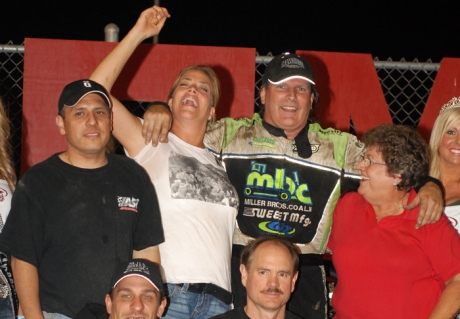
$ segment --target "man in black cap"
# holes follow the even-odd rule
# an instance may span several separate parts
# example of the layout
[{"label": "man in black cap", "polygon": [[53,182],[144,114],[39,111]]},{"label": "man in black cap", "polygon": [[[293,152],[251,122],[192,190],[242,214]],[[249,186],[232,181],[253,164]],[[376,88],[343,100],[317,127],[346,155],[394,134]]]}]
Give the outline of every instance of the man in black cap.
[{"label": "man in black cap", "polygon": [[95,303],[88,303],[77,315],[74,319],[105,319],[144,318],[152,319],[161,317],[167,304],[164,288],[159,266],[156,264],[144,259],[133,259],[118,265],[115,271],[111,284],[110,292],[105,296],[105,306]]},{"label": "man in black cap", "polygon": [[286,53],[273,58],[267,67],[263,77],[260,98],[264,107],[262,117],[256,113],[251,120],[234,121],[232,127],[220,121],[213,125],[205,137],[205,144],[222,157],[233,185],[237,189],[241,204],[237,218],[237,226],[233,237],[232,262],[232,289],[235,296],[235,308],[246,303],[246,291],[241,284],[239,257],[244,247],[250,239],[265,235],[275,235],[285,237],[297,244],[301,251],[299,273],[296,288],[291,297],[287,309],[305,318],[313,319],[326,317],[326,298],[325,277],[322,257],[325,251],[331,223],[333,209],[340,194],[340,181],[358,181],[359,176],[354,167],[363,150],[362,146],[354,136],[334,130],[321,128],[318,124],[308,123],[310,112],[318,99],[313,74],[308,61],[299,55]]},{"label": "man in black cap", "polygon": [[68,84],[64,89],[59,100],[56,122],[60,132],[67,139],[67,149],[32,167],[19,181],[12,203],[11,212],[0,239],[1,247],[12,255],[12,266],[21,307],[27,319],[42,318],[73,318],[88,301],[102,302],[117,264],[132,258],[143,258],[159,263],[158,245],[165,240],[155,191],[146,172],[133,161],[125,157],[106,154],[105,149],[111,135],[111,103],[107,91],[98,83],[88,80],[80,80]]},{"label": "man in black cap", "polygon": [[[241,283],[239,268],[239,257],[245,245],[252,239],[264,235],[275,235],[285,237],[297,244],[300,250],[300,264],[297,285],[288,304],[288,309],[302,317],[312,319],[326,317],[326,291],[323,261],[332,222],[332,213],[343,189],[356,190],[361,174],[355,170],[356,164],[363,159],[363,146],[353,135],[330,128],[325,129],[311,120],[312,111],[318,99],[312,70],[307,60],[296,54],[285,53],[274,57],[268,65],[262,78],[260,98],[264,108],[261,114],[255,113],[252,119],[223,119],[209,126],[204,141],[206,146],[224,161],[231,182],[238,192],[240,203],[233,240],[232,259],[232,291],[235,295],[234,304],[238,308],[246,303],[246,292]],[[152,140],[155,145],[159,135],[161,143],[167,141],[165,132],[169,128],[168,111],[164,106],[158,105],[144,113],[144,127],[150,129],[150,135],[146,135],[146,141],[150,140],[153,128],[157,130]],[[426,211],[439,218],[442,211],[443,198],[440,189],[430,184],[424,190],[425,195],[419,194],[422,199],[429,192],[431,197],[421,204],[421,221]],[[156,112],[160,115],[147,114]]]}]

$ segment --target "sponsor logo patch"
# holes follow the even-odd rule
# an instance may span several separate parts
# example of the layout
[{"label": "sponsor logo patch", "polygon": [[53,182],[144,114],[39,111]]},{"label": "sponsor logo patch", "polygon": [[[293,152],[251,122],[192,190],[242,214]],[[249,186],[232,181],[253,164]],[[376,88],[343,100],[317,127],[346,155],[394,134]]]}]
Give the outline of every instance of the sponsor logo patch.
[{"label": "sponsor logo patch", "polygon": [[272,234],[279,235],[290,235],[294,234],[295,230],[294,228],[288,225],[278,221],[267,221],[259,223],[259,228],[264,231]]},{"label": "sponsor logo patch", "polygon": [[248,142],[249,145],[251,146],[264,147],[274,149],[276,144],[275,139],[272,139],[264,137],[254,137],[253,140]]},{"label": "sponsor logo patch", "polygon": [[251,161],[251,172],[248,174],[246,183],[245,194],[247,197],[258,198],[274,199],[282,201],[287,201],[292,199],[296,199],[303,204],[308,205],[313,205],[312,200],[310,196],[308,184],[300,182],[297,170],[292,172],[292,176],[286,176],[286,170],[283,168],[275,169],[274,175],[266,174],[266,164],[257,163],[256,161]]},{"label": "sponsor logo patch", "polygon": [[119,208],[120,206],[120,210],[129,210],[137,213],[138,211],[138,205],[140,200],[132,197],[127,197],[119,196],[117,197],[118,203]]},{"label": "sponsor logo patch", "polygon": [[[312,153],[317,153],[319,150],[320,144],[311,144],[311,147]],[[297,152],[297,145],[295,144],[293,144],[293,151],[296,152]]]},{"label": "sponsor logo patch", "polygon": [[343,133],[339,130],[329,129],[320,129],[319,132],[324,135],[337,135],[341,136],[342,134]]}]

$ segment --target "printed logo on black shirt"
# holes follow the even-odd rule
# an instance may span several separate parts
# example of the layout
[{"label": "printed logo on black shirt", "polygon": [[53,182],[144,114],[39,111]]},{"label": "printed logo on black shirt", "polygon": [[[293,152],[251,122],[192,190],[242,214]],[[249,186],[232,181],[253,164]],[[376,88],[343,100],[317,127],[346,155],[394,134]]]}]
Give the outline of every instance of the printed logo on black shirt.
[{"label": "printed logo on black shirt", "polygon": [[120,210],[129,210],[137,213],[138,211],[138,205],[140,200],[132,197],[127,197],[119,196],[117,197],[118,201],[118,205],[120,208]]}]

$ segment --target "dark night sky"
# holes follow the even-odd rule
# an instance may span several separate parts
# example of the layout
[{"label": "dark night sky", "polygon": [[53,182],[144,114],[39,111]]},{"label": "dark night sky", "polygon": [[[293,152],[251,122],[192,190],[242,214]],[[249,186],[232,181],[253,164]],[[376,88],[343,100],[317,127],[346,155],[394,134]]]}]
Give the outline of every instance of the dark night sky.
[{"label": "dark night sky", "polygon": [[[261,56],[271,52],[275,54],[296,49],[326,51],[369,53],[382,59],[399,59],[403,57],[410,61],[417,57],[420,62],[430,58],[437,63],[444,57],[460,57],[459,43],[460,25],[460,1],[431,2],[405,0],[397,1],[368,1],[364,2],[337,0],[285,0],[281,1],[239,0],[235,1],[213,0],[161,0],[161,5],[168,8],[172,16],[160,35],[160,43],[221,46],[255,47]],[[111,0],[39,1],[3,0],[0,6],[0,45],[12,40],[20,45],[25,37],[89,40],[104,40],[104,26],[112,22],[120,26],[120,36],[123,37],[136,20],[141,11],[152,4],[153,0],[135,0],[129,1]]]}]

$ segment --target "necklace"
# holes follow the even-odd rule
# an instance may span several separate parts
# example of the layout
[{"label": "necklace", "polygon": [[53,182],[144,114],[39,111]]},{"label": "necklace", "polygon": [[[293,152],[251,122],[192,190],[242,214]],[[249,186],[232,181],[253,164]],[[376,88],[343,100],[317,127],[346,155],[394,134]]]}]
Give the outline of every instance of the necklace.
[{"label": "necklace", "polygon": [[402,208],[404,199],[407,193],[405,193],[400,199],[399,201],[393,202],[394,208],[390,213],[383,214],[379,219],[376,214],[376,219],[379,220],[384,217],[395,215],[398,213],[401,208]]},{"label": "necklace", "polygon": [[393,203],[393,204],[395,208],[394,209],[393,211],[388,214],[388,215],[392,215],[397,213],[403,205],[401,204],[403,203],[399,204],[396,202]]}]

